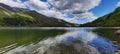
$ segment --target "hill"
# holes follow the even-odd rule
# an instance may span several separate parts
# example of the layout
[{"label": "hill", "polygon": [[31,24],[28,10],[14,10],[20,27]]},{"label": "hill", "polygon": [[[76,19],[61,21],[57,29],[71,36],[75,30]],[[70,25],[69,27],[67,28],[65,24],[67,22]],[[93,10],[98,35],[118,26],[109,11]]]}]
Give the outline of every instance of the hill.
[{"label": "hill", "polygon": [[120,7],[119,7],[115,9],[116,10],[111,13],[106,15],[104,15],[104,16],[99,18],[96,20],[92,22],[87,23],[80,26],[87,27],[119,27],[120,25]]},{"label": "hill", "polygon": [[66,21],[60,19],[49,17],[47,17],[38,13],[35,11],[25,9],[21,8],[11,7],[4,4],[0,3],[0,26],[3,27],[71,27],[76,26],[74,24],[66,22]]}]

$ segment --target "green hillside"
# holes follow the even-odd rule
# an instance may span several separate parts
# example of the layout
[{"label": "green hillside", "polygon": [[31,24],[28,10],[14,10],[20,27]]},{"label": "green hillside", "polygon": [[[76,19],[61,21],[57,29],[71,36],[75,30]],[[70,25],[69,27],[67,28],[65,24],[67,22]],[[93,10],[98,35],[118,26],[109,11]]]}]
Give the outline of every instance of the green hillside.
[{"label": "green hillside", "polygon": [[74,26],[74,24],[66,22],[63,20],[50,17],[47,17],[36,12],[37,11],[28,10],[20,8],[10,7],[6,5],[0,3],[0,26],[3,27],[8,27],[6,26],[11,27],[69,27]]},{"label": "green hillside", "polygon": [[81,25],[82,26],[84,26],[89,27],[87,26],[92,27],[99,27],[97,26],[102,27],[119,27],[120,25],[120,7],[117,7],[119,8],[115,8],[117,9],[113,12],[104,16],[99,18],[96,20],[92,22]]}]

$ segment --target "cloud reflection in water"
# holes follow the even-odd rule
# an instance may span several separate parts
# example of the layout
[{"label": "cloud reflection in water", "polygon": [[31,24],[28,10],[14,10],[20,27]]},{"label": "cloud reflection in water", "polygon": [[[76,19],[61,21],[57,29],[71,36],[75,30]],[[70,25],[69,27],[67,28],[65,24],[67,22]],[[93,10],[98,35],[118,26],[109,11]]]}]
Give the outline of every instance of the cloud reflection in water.
[{"label": "cloud reflection in water", "polygon": [[[88,54],[113,54],[116,49],[111,42],[108,42],[110,41],[106,39],[101,37],[94,33],[90,30],[82,28],[78,29],[74,29],[70,30],[68,29],[69,31],[61,35],[55,36],[57,37],[45,39],[36,44],[31,44],[26,46],[22,45],[24,46],[20,46],[6,53],[7,54],[35,54],[33,53],[40,54],[49,54],[47,53],[51,54],[49,53],[54,54],[60,54],[58,53],[66,54],[64,53],[68,51],[69,52],[73,51],[72,52],[74,51],[75,53]],[[65,51],[61,51],[63,50],[65,49]]]}]

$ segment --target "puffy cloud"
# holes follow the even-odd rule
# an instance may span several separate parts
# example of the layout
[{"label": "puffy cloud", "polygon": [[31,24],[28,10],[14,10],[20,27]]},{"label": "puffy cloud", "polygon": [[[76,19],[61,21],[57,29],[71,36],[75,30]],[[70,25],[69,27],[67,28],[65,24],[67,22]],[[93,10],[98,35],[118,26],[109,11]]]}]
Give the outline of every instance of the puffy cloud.
[{"label": "puffy cloud", "polygon": [[[75,23],[81,23],[90,22],[96,19],[98,17],[94,16],[95,15],[91,12],[89,12],[90,10],[94,8],[100,4],[101,0],[48,0],[48,2],[52,4],[57,11],[68,13],[71,13],[77,17],[77,18],[73,19],[75,20],[72,19],[73,22]],[[78,21],[77,19],[78,18],[85,18],[87,19],[87,21],[81,22]],[[71,21],[71,19],[69,20],[70,21]],[[68,20],[67,20],[67,21],[68,21]]]},{"label": "puffy cloud", "polygon": [[[93,7],[94,8],[99,5],[99,4],[101,0],[92,0],[94,1],[88,0],[48,0],[48,2],[43,2],[39,0],[30,0],[27,2],[25,3],[31,8],[29,9],[35,10],[40,13],[47,16],[52,17],[53,17],[65,20],[65,21],[75,23],[80,23],[78,19],[76,18],[88,18],[89,19],[90,18],[89,22],[90,21],[92,21],[96,19],[97,17],[96,18],[92,12],[89,12],[89,9],[90,11]],[[66,14],[68,13],[72,13],[72,14],[76,16],[77,17],[71,18],[73,19],[64,17],[64,16],[68,15]],[[51,4],[53,7],[50,11],[48,8],[50,7]],[[65,14],[62,14],[62,12],[67,13]]]},{"label": "puffy cloud", "polygon": [[74,14],[78,17],[82,17],[78,19],[80,21],[80,25],[81,24],[88,22],[91,22],[97,19],[96,15],[95,17],[94,14],[91,12],[86,12],[79,14]]},{"label": "puffy cloud", "polygon": [[12,7],[16,7],[25,8],[25,6],[22,2],[21,4],[20,0],[18,1],[20,2],[15,2],[14,0],[8,0],[10,1],[6,0],[0,0],[0,3],[3,3],[8,5]]},{"label": "puffy cloud", "polygon": [[48,4],[44,2],[42,2],[39,0],[30,0],[26,2],[25,1],[25,5],[29,6],[30,8],[30,9],[38,11],[45,10],[49,9],[48,8]]},{"label": "puffy cloud", "polygon": [[96,18],[92,12],[84,12],[80,14],[74,14],[78,17],[85,18]]},{"label": "puffy cloud", "polygon": [[93,8],[99,5],[99,4],[101,0],[48,0],[48,2],[52,4],[57,10],[66,12],[70,12],[71,14],[71,12],[77,14],[75,13],[80,13],[88,11]]},{"label": "puffy cloud", "polygon": [[46,2],[43,2],[39,0],[30,0],[26,2],[25,1],[25,5],[29,6],[31,10],[34,10],[40,13],[49,17],[53,17],[53,16],[57,18],[60,17],[64,16],[61,14],[61,12],[53,10],[51,10],[49,9],[50,5]]},{"label": "puffy cloud", "polygon": [[[24,2],[21,0],[14,0],[16,1],[11,0],[7,1],[9,0],[0,0],[0,3],[4,3],[10,6],[14,7],[18,7],[25,8],[26,6],[30,8],[32,10],[34,10],[40,13],[41,14],[45,15],[49,17],[53,17],[57,18],[62,19],[68,22],[81,24],[82,23],[84,22],[79,22],[81,21],[77,19],[80,18],[85,18],[90,20],[87,21],[83,21],[86,22],[91,21],[97,18],[97,16],[96,18],[92,12],[89,12],[89,11],[99,5],[99,4],[101,0],[47,0],[47,2],[45,2],[38,0],[28,0]],[[68,18],[64,17],[67,16],[68,13],[70,13],[74,15],[76,17],[73,18],[66,17]]]},{"label": "puffy cloud", "polygon": [[118,2],[117,5],[117,7],[120,7],[120,2]]}]

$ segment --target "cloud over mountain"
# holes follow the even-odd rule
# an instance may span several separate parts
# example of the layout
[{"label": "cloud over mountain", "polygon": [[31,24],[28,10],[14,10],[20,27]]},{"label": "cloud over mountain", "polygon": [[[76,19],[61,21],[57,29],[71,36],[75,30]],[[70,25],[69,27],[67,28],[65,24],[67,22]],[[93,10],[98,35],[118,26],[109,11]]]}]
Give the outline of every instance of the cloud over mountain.
[{"label": "cloud over mountain", "polygon": [[48,2],[52,4],[57,10],[70,13],[77,14],[81,13],[86,12],[95,7],[98,6],[101,0],[48,0]]},{"label": "cloud over mountain", "polygon": [[[29,9],[34,10],[44,15],[51,17],[59,18],[65,20],[69,22],[75,23],[79,23],[79,24],[84,22],[81,22],[77,19],[80,18],[86,18],[86,19],[90,18],[89,22],[90,21],[91,21],[97,18],[92,12],[93,11],[89,11],[94,8],[100,4],[101,0],[46,0],[45,2],[38,0],[28,0],[24,2],[23,1],[25,0],[8,0],[10,1],[6,0],[0,0],[0,3],[4,3],[10,6],[15,7],[20,7],[24,8],[29,7]],[[72,18],[66,17],[66,15],[67,17],[69,13],[75,16]],[[89,21],[84,21],[87,22]]]},{"label": "cloud over mountain", "polygon": [[[25,8],[25,5],[21,2],[16,2],[13,0],[0,0],[0,3],[3,3],[8,5],[12,7],[16,7]],[[20,1],[21,0],[19,0],[19,1]]]},{"label": "cloud over mountain", "polygon": [[120,7],[120,2],[118,2],[117,5],[117,7]]}]

